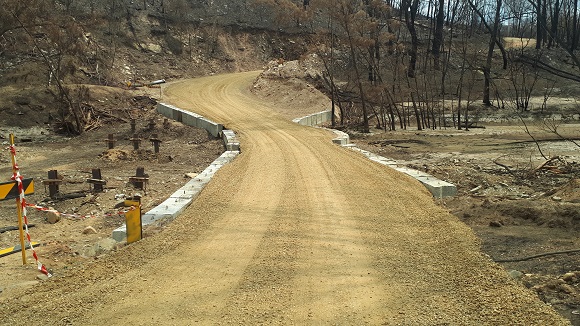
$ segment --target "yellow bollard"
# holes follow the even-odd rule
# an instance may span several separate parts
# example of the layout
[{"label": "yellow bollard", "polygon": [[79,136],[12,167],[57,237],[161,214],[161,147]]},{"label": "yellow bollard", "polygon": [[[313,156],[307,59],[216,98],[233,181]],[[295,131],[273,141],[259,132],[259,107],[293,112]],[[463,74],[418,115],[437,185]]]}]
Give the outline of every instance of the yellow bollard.
[{"label": "yellow bollard", "polygon": [[127,244],[133,243],[142,239],[142,224],[141,217],[140,200],[125,200],[124,205],[128,207],[133,207],[132,209],[125,213],[126,223],[127,240]]}]

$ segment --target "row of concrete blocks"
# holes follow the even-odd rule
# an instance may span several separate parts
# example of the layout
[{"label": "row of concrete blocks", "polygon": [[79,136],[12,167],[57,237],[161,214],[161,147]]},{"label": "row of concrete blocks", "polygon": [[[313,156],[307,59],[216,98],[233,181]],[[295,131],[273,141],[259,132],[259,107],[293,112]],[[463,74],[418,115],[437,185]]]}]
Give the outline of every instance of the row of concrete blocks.
[{"label": "row of concrete blocks", "polygon": [[223,130],[222,133],[222,139],[226,148],[227,151],[240,151],[240,143],[235,133],[231,130]]},{"label": "row of concrete blocks", "polygon": [[216,123],[198,114],[184,110],[169,104],[163,103],[159,103],[157,106],[157,112],[167,117],[182,123],[186,125],[204,129],[214,137],[222,137],[227,151],[240,151],[240,144],[234,132],[230,130],[225,130],[222,124]]},{"label": "row of concrete blocks", "polygon": [[[211,163],[205,170],[176,191],[163,202],[146,213],[142,215],[142,226],[149,225],[160,220],[169,221],[174,219],[186,209],[193,201],[218,170],[224,165],[228,163],[236,157],[239,153],[238,151],[225,151],[222,155]],[[112,238],[119,242],[126,240],[126,224],[112,231]]]},{"label": "row of concrete blocks", "polygon": [[293,122],[297,123],[301,125],[310,126],[315,126],[326,122],[331,121],[332,116],[330,110],[326,110],[328,111],[324,111],[305,116],[300,118],[293,119]]},{"label": "row of concrete blocks", "polygon": [[[292,121],[301,125],[315,127],[322,123],[328,122],[332,120],[332,112],[329,110],[316,113],[299,118],[292,119]],[[330,129],[338,136],[332,140],[332,142],[342,146],[346,145],[350,143],[350,138],[348,134],[341,131],[340,130]]]},{"label": "row of concrete blocks", "polygon": [[435,198],[439,198],[455,196],[457,192],[456,186],[448,182],[444,181],[424,172],[398,165],[399,163],[391,159],[383,157],[351,145],[347,147],[364,155],[371,160],[390,167],[398,171],[408,175],[419,181],[421,183],[428,189]]},{"label": "row of concrete blocks", "polygon": [[[224,130],[222,125],[211,121],[197,114],[166,104],[160,103],[157,108],[158,112],[167,117],[181,122],[187,125],[194,126],[205,129],[215,137],[222,137],[226,150],[223,154],[211,163],[205,170],[176,191],[172,195],[159,205],[142,215],[142,227],[161,220],[168,221],[174,219],[188,207],[220,168],[234,159],[240,152],[240,144],[234,132],[230,130]],[[125,240],[127,232],[126,224],[112,231],[112,238],[119,242]]]},{"label": "row of concrete blocks", "polygon": [[[336,138],[332,139],[333,143],[346,147],[361,153],[371,160],[390,167],[398,171],[408,175],[414,178],[423,184],[432,194],[436,198],[450,197],[456,195],[457,191],[456,186],[448,182],[439,179],[424,172],[412,169],[402,166],[394,160],[383,157],[357,147],[353,144],[350,144],[350,140],[349,135],[339,130],[331,129],[337,136]],[[332,111],[324,111],[300,118],[294,119],[293,121],[302,125],[311,126],[315,126],[324,122],[330,121],[331,115],[326,116],[324,113],[329,113]]]},{"label": "row of concrete blocks", "polygon": [[169,104],[163,103],[158,103],[157,108],[157,112],[161,114],[166,117],[182,123],[186,125],[204,129],[214,137],[220,137],[223,129],[223,125],[209,120],[198,114],[185,110],[181,109]]}]

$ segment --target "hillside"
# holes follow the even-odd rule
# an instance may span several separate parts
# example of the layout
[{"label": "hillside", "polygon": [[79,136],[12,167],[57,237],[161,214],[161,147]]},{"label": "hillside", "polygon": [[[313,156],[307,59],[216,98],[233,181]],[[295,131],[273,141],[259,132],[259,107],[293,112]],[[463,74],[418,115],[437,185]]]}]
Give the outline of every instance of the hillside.
[{"label": "hillside", "polygon": [[[265,21],[250,5],[235,1],[212,1],[212,5],[202,4],[188,6],[187,16],[179,22],[173,1],[168,3],[169,8],[162,8],[159,4],[151,5],[146,2],[136,4],[119,4],[113,14],[107,12],[115,9],[104,5],[92,13],[79,2],[71,3],[69,7],[46,8],[55,14],[49,18],[38,14],[42,9],[24,8],[19,21],[9,20],[5,22],[4,42],[0,46],[0,122],[8,126],[41,127],[50,125],[55,131],[81,133],[70,113],[78,110],[82,120],[91,112],[93,117],[103,111],[130,107],[135,97],[144,95],[127,86],[163,79],[168,82],[183,78],[221,73],[259,69],[274,58],[296,59],[307,50],[309,38],[260,28]],[[157,97],[158,90],[150,89],[144,92],[146,96]],[[32,20],[34,27],[22,28],[24,19]],[[91,121],[82,121],[80,129],[92,126]],[[53,24],[63,24],[56,29],[52,28]],[[114,112],[126,118],[126,113]]]}]

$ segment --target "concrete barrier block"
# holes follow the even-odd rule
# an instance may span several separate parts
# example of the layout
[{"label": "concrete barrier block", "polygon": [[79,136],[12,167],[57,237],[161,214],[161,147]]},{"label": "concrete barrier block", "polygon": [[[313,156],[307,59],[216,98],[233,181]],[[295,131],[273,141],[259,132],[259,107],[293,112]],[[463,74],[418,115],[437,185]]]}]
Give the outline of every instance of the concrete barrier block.
[{"label": "concrete barrier block", "polygon": [[319,124],[320,119],[320,115],[317,113],[312,115],[311,114],[312,119],[312,123],[314,127],[315,126]]},{"label": "concrete barrier block", "polygon": [[226,149],[229,151],[239,151],[240,149],[240,143],[238,142],[231,142],[226,145]]},{"label": "concrete barrier block", "polygon": [[112,237],[115,241],[119,242],[127,240],[126,239],[126,234],[127,234],[125,225],[122,226],[112,231]]},{"label": "concrete barrier block", "polygon": [[372,158],[370,159],[381,164],[386,165],[393,166],[397,166],[398,164],[396,161],[392,160],[382,157],[378,157],[376,158]]},{"label": "concrete barrier block", "polygon": [[426,187],[435,198],[440,198],[454,196],[457,194],[457,190],[456,186],[448,182],[439,179],[422,171],[420,171],[402,166],[398,166],[399,163],[393,160],[380,156],[368,151],[355,147],[346,145],[353,150],[359,152],[371,160],[390,167],[397,171],[408,175],[417,180]]},{"label": "concrete barrier block", "polygon": [[162,202],[162,203],[146,213],[142,215],[142,225],[145,226],[153,223],[162,219],[173,219],[181,213],[191,204],[192,200],[191,198],[177,198],[171,197]]},{"label": "concrete barrier block", "polygon": [[227,151],[239,151],[240,149],[240,144],[234,132],[230,130],[222,130],[222,138],[224,142]]},{"label": "concrete barrier block", "polygon": [[184,186],[173,193],[170,197],[171,198],[187,198],[192,199],[200,192],[203,187],[186,187]]},{"label": "concrete barrier block", "polygon": [[427,178],[435,178],[427,173],[417,170],[405,167],[398,167],[394,169],[405,174],[406,174],[416,179],[420,177]]},{"label": "concrete barrier block", "polygon": [[331,140],[333,141],[332,142],[339,145],[343,146],[347,144],[348,143],[346,139],[344,138],[335,138]]},{"label": "concrete barrier block", "polygon": [[454,196],[457,194],[457,190],[456,186],[450,183],[443,181],[431,176],[427,177],[420,177],[416,179],[421,182],[431,193],[435,198],[441,198]]},{"label": "concrete barrier block", "polygon": [[184,111],[180,109],[174,109],[172,119],[179,122],[183,122],[183,119]]},{"label": "concrete barrier block", "polygon": [[172,115],[172,108],[170,108],[167,104],[163,103],[158,103],[157,108],[157,112],[161,114],[166,117],[170,118]]},{"label": "concrete barrier block", "polygon": [[187,112],[187,114],[184,114],[182,123],[186,125],[194,127],[198,127],[198,120],[201,116],[194,114],[190,112]]},{"label": "concrete barrier block", "polygon": [[209,132],[212,136],[217,137],[219,137],[221,132],[223,129],[223,125],[216,123],[205,118],[199,118],[198,121],[198,127],[202,128]]},{"label": "concrete barrier block", "polygon": [[209,128],[209,123],[205,118],[201,117],[198,119],[197,120],[197,127],[200,128],[201,128],[207,131]]},{"label": "concrete barrier block", "polygon": [[332,121],[332,111],[328,110],[330,111],[326,111],[326,115],[325,122],[329,122]]}]

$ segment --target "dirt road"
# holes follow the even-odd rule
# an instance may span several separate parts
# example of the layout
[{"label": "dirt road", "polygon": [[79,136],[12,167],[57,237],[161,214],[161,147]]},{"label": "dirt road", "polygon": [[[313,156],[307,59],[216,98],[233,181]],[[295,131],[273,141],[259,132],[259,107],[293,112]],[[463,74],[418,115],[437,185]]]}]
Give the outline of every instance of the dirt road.
[{"label": "dirt road", "polygon": [[21,325],[42,322],[52,325],[157,325],[233,324],[448,325],[566,325],[565,321],[531,292],[510,279],[505,271],[480,253],[477,239],[469,228],[434,203],[429,193],[417,182],[331,143],[332,134],[328,131],[296,125],[269,109],[274,103],[263,103],[252,96],[248,90],[257,72],[203,78],[174,84],[165,89],[165,100],[183,108],[187,108],[220,122],[239,133],[243,152],[236,160],[223,168],[186,212],[161,233],[103,258],[91,268],[73,272],[69,277],[49,281],[0,307],[0,325]]}]

